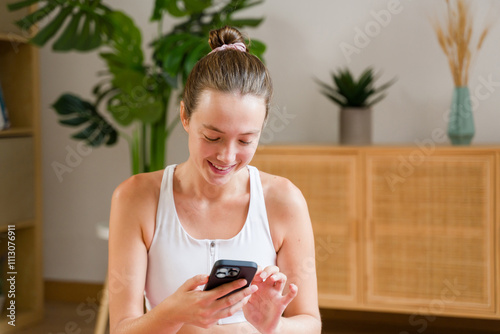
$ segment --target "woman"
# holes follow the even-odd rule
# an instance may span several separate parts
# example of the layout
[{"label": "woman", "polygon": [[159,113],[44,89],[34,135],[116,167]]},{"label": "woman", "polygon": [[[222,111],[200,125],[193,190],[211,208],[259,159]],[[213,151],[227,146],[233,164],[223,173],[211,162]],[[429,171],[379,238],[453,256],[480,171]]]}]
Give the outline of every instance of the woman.
[{"label": "woman", "polygon": [[[165,170],[133,176],[121,184],[113,194],[111,210],[109,246],[110,333],[321,333],[321,324],[318,307],[313,235],[306,203],[300,191],[286,179],[261,172],[248,164],[254,155],[269,108],[272,92],[272,83],[267,69],[258,58],[248,53],[242,35],[235,28],[225,27],[210,33],[209,43],[213,51],[198,62],[189,75],[180,107],[181,122],[189,138],[189,158],[183,164],[168,166]],[[251,286],[225,297],[227,293],[245,285],[245,280],[238,280],[209,291],[202,291],[213,263],[220,258],[235,260],[250,260],[258,263],[259,269]],[[145,296],[147,312],[143,312]]]}]

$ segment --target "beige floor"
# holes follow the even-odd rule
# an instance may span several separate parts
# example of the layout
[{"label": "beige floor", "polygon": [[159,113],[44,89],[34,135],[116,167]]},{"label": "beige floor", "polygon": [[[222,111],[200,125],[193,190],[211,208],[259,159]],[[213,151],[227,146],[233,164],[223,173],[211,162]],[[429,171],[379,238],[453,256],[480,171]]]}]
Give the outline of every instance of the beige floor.
[{"label": "beige floor", "polygon": [[[366,313],[352,313],[340,311],[332,312],[322,312],[324,318],[329,317],[324,322],[324,334],[487,334],[500,333],[500,321],[496,322],[480,323],[473,321],[461,319],[438,319],[427,323],[425,329],[422,320],[416,325],[410,326],[407,315],[393,315]],[[47,302],[45,306],[45,318],[43,322],[32,327],[15,333],[18,334],[65,334],[69,333],[92,334],[94,330],[96,312],[97,305],[90,303]],[[483,327],[483,330],[476,330]]]},{"label": "beige floor", "polygon": [[69,333],[73,334],[93,334],[94,330],[97,305],[79,303],[63,302],[52,302],[54,301],[45,303],[45,316],[43,321],[35,326],[16,332],[16,334],[65,334]]}]

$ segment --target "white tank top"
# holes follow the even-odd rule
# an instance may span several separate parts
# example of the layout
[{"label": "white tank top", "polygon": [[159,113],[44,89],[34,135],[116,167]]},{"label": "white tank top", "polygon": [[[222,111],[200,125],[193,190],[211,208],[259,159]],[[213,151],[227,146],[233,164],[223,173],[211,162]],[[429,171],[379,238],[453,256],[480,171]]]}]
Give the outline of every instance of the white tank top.
[{"label": "white tank top", "polygon": [[[171,165],[165,168],[162,180],[156,219],[156,226],[153,239],[148,254],[148,263],[145,289],[146,305],[149,311],[176,291],[187,279],[199,274],[209,274],[214,263],[219,259],[224,259],[254,261],[263,268],[270,265],[276,265],[276,254],[270,232],[262,187],[259,172],[254,166],[248,166],[250,178],[250,200],[248,214],[244,226],[237,235],[229,239],[195,239],[186,232],[180,222],[176,211],[173,194],[173,176],[176,165]],[[227,324],[247,321],[241,310],[232,316],[220,320],[218,324]]]}]

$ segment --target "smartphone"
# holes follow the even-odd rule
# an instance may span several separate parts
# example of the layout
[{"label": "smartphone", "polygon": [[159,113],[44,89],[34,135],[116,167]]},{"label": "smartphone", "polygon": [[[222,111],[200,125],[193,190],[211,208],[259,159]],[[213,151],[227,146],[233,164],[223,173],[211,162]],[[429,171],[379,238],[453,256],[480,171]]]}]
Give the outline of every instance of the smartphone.
[{"label": "smartphone", "polygon": [[243,261],[222,259],[215,262],[210,274],[209,279],[204,289],[207,291],[215,288],[223,284],[231,282],[240,279],[244,279],[248,282],[245,286],[235,290],[220,298],[219,299],[248,287],[251,283],[254,277],[258,267],[256,263],[252,261]]}]

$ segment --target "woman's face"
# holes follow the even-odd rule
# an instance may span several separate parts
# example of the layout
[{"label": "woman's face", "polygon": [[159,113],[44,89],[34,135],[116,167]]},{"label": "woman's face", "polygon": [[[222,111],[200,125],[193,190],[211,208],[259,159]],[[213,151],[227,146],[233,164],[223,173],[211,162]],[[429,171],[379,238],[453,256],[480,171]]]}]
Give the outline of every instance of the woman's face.
[{"label": "woman's face", "polygon": [[225,93],[206,89],[200,96],[197,107],[193,112],[189,121],[186,117],[183,103],[181,103],[181,118],[183,125],[189,136],[189,143],[190,159],[207,182],[214,185],[226,184],[234,174],[246,166],[252,159],[257,147],[265,118],[266,108],[264,99],[253,95],[243,95],[232,93]]}]

